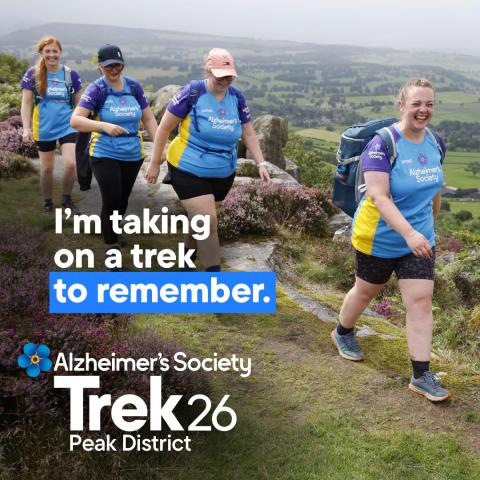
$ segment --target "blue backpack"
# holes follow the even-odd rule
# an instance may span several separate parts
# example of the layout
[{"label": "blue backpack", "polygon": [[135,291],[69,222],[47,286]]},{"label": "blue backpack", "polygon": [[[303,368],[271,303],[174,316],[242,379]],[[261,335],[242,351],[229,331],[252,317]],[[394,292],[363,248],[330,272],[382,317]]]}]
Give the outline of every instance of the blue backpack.
[{"label": "blue backpack", "polygon": [[[364,124],[353,125],[345,130],[342,134],[337,156],[337,168],[334,177],[332,200],[335,205],[352,218],[360,201],[365,193],[366,188],[360,163],[360,156],[367,145],[375,135],[379,135],[386,147],[392,169],[397,157],[396,141],[390,128],[398,120],[394,118],[385,118],[370,121]],[[434,140],[440,153],[442,164],[444,159],[444,153],[440,145],[440,137],[436,132],[427,128],[427,132]]]}]

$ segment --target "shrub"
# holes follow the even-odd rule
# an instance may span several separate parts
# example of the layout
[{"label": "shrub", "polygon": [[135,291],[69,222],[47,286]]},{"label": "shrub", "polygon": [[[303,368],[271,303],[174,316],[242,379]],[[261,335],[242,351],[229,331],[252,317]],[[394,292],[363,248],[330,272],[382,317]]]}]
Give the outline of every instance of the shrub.
[{"label": "shrub", "polygon": [[446,266],[442,271],[442,275],[447,281],[452,282],[458,292],[458,294],[462,301],[468,306],[475,306],[478,302],[478,293],[480,290],[480,256],[473,251],[470,256],[460,259]]},{"label": "shrub", "polygon": [[463,222],[466,221],[473,219],[473,216],[471,212],[470,211],[462,210],[454,214],[454,217],[459,220]]},{"label": "shrub", "polygon": [[[48,273],[54,266],[45,249],[48,240],[42,231],[31,227],[2,225],[0,232],[0,357],[2,361],[0,365],[0,411],[11,415],[50,416],[62,418],[69,403],[67,391],[52,388],[50,375],[43,373],[36,379],[29,378],[17,365],[17,359],[27,341],[46,344],[52,349],[52,361],[60,351],[80,356],[88,352],[92,357],[111,357],[111,351],[122,357],[156,357],[160,351],[163,356],[170,357],[180,349],[175,344],[164,342],[154,331],[140,335],[132,335],[128,329],[132,317],[128,315],[49,315],[48,310]],[[126,392],[148,397],[148,376],[133,372],[99,372],[101,379],[101,393],[109,392],[114,398]],[[162,374],[164,387],[168,396],[172,393],[182,394],[207,390],[202,376],[173,370]]]},{"label": "shrub", "polygon": [[6,151],[16,153],[31,158],[38,156],[38,151],[35,143],[27,144],[22,141],[22,131],[20,126],[18,126],[18,116],[9,117],[9,118],[0,124],[0,151]]},{"label": "shrub", "polygon": [[329,163],[335,162],[335,156],[316,150],[310,150],[305,147],[306,140],[296,134],[290,134],[285,148],[283,149],[285,156],[291,159],[298,165],[300,174],[301,182],[307,186],[321,188],[321,187],[328,188],[333,184],[333,177],[335,170],[335,166]]},{"label": "shrub", "polygon": [[321,237],[326,231],[328,217],[334,213],[335,209],[329,200],[329,193],[318,189],[299,186],[291,186],[275,184],[266,184],[258,181],[243,185],[234,187],[222,205],[219,211],[219,235],[225,239],[232,239],[244,234],[270,235],[276,231],[279,226],[296,231]]},{"label": "shrub", "polygon": [[441,201],[441,205],[440,209],[443,211],[451,212],[450,211],[450,204],[447,200],[443,199]]},{"label": "shrub", "polygon": [[258,166],[254,165],[255,164],[245,162],[237,167],[236,174],[238,176],[248,177],[253,178],[259,178]]},{"label": "shrub", "polygon": [[17,178],[22,176],[28,173],[35,171],[33,165],[29,159],[21,155],[14,153],[6,151],[0,151],[0,178],[10,178],[12,177]]}]

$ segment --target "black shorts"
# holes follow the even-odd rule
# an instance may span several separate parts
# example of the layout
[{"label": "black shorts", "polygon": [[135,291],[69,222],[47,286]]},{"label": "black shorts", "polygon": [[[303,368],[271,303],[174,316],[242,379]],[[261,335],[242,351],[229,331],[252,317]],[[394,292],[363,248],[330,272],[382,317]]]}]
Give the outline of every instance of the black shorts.
[{"label": "black shorts", "polygon": [[235,172],[227,178],[207,178],[199,177],[190,173],[182,171],[168,163],[169,175],[169,179],[165,183],[171,183],[180,200],[184,200],[210,194],[214,196],[215,201],[223,201],[227,195],[233,184],[235,176]]},{"label": "black shorts", "polygon": [[76,143],[78,137],[78,133],[70,133],[60,138],[56,140],[46,141],[35,141],[36,144],[39,151],[44,152],[49,152],[55,150],[57,141],[58,140],[59,144],[62,145],[68,143]]},{"label": "black shorts", "polygon": [[383,284],[387,282],[394,271],[398,279],[421,279],[434,280],[435,266],[435,248],[432,248],[433,252],[433,257],[426,259],[417,257],[412,254],[397,258],[382,258],[366,254],[356,251],[355,266],[355,272],[356,276],[369,283],[376,284]]}]

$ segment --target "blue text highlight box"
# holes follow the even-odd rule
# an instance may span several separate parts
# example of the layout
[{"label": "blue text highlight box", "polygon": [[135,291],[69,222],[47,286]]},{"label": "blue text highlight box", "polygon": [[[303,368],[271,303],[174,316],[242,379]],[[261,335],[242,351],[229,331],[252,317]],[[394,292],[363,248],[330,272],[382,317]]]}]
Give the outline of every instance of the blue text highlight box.
[{"label": "blue text highlight box", "polygon": [[50,272],[50,300],[49,309],[50,313],[276,313],[276,272]]}]

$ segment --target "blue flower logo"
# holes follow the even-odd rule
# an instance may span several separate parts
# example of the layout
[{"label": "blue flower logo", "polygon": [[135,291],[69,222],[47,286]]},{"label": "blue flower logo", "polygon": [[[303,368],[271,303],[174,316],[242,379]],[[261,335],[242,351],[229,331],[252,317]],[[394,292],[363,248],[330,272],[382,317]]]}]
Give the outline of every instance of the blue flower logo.
[{"label": "blue flower logo", "polygon": [[27,343],[23,348],[24,353],[18,357],[18,364],[21,368],[25,368],[27,375],[33,378],[37,377],[42,372],[46,372],[50,370],[52,366],[52,361],[48,358],[51,352],[48,346],[42,344],[37,347],[34,343]]}]

